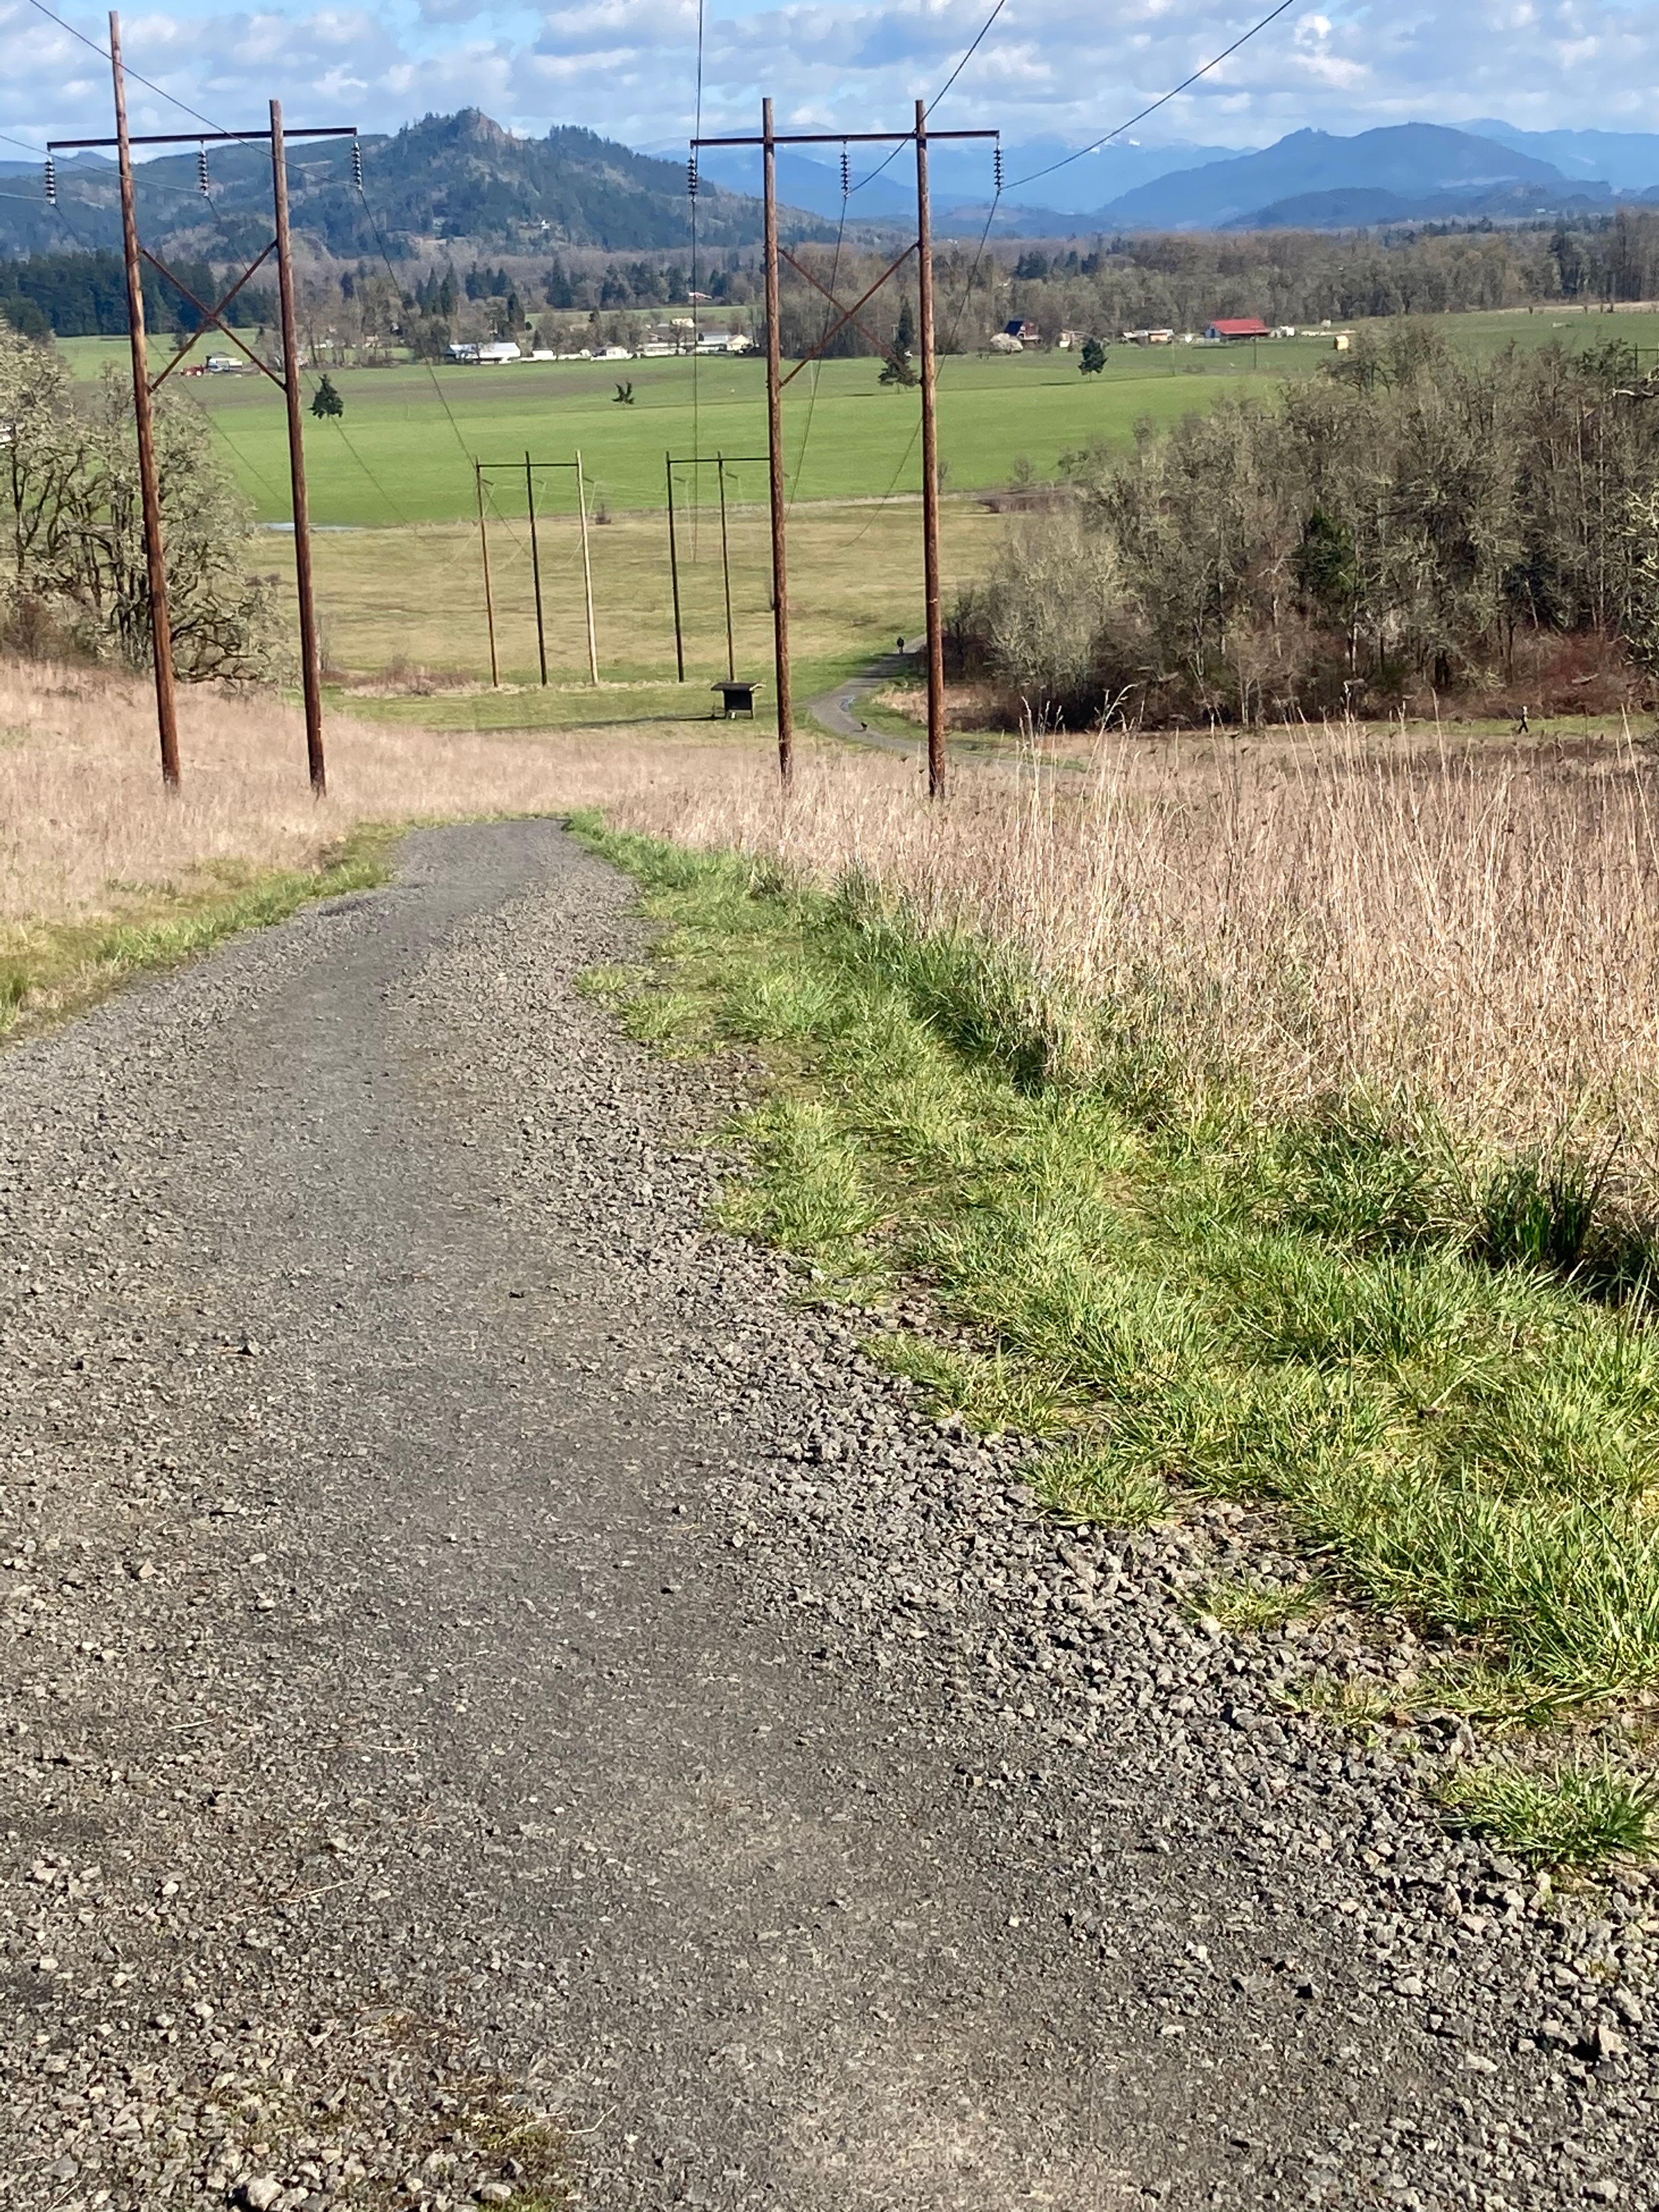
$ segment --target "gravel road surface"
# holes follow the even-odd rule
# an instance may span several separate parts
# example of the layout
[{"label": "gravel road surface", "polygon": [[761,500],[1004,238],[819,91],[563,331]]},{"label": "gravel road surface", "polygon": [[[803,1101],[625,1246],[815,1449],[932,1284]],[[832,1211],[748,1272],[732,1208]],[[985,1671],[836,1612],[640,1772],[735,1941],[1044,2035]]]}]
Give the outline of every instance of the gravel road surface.
[{"label": "gravel road surface", "polygon": [[932,1422],[857,1351],[870,1322],[804,1307],[785,1266],[708,1229],[720,1127],[744,1071],[667,1066],[624,1039],[573,980],[645,943],[627,885],[547,823],[420,834],[392,888],[314,909],[0,1060],[0,1312],[3,1312],[3,1992],[0,2207],[80,2208],[686,2204],[800,2212],[1283,2204],[1520,2207],[1656,2203],[1655,1895],[1638,1875],[1564,1895],[1436,1822],[1423,1784],[1468,1745],[1455,1720],[1371,1749],[1279,1698],[1315,1662],[1386,1678],[1413,1654],[1336,1616],[1262,1639],[1223,1635],[1191,1601],[1218,1574],[1298,1572],[1266,1525],[1224,1507],[1144,1538],[1045,1523],[1022,1490],[1019,1452]]}]

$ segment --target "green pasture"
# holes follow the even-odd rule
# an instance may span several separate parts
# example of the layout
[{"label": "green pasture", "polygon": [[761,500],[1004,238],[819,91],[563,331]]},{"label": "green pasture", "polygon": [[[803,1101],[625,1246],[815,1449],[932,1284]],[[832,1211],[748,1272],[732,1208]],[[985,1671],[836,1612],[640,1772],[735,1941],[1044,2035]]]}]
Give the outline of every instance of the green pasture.
[{"label": "green pasture", "polygon": [[[343,421],[307,423],[313,519],[320,525],[377,526],[458,520],[473,511],[473,459],[566,459],[580,449],[596,501],[612,509],[661,508],[665,453],[757,456],[765,450],[763,363],[748,358],[624,362],[331,369],[347,408]],[[1103,374],[1082,376],[1075,352],[946,358],[940,368],[940,450],[948,488],[963,492],[1006,484],[1024,461],[1039,478],[1052,478],[1062,453],[1094,440],[1127,447],[1142,419],[1164,425],[1242,391],[1269,395],[1288,376],[1311,374],[1333,358],[1328,340],[1311,337],[1227,349],[1113,347]],[[808,501],[878,497],[920,487],[919,396],[879,385],[878,363],[859,359],[803,369],[786,392],[786,435],[792,496]],[[252,374],[192,379],[182,388],[204,410],[260,520],[278,520],[289,512],[281,398],[267,380]],[[1659,354],[1659,314],[1584,314],[1561,308],[1440,318],[1457,347],[1486,353],[1509,344],[1601,344],[1613,335]],[[127,360],[125,339],[75,339],[63,343],[79,375]],[[739,499],[760,495],[764,473],[751,459],[739,465],[731,489]],[[570,481],[546,480],[550,507],[570,504]],[[494,478],[504,509],[513,496],[502,475]],[[632,385],[633,404],[618,404],[617,384]],[[155,341],[157,364],[171,352],[171,340]]]},{"label": "green pasture", "polygon": [[[312,515],[319,525],[376,526],[456,520],[474,511],[473,459],[514,463],[530,448],[539,459],[566,459],[580,449],[595,498],[617,509],[662,507],[665,453],[763,456],[766,442],[763,363],[753,358],[620,362],[330,370],[346,406],[343,421],[306,423]],[[1006,483],[1023,456],[1041,477],[1053,477],[1060,453],[1097,438],[1127,444],[1140,417],[1166,422],[1211,404],[1223,391],[1273,387],[1296,348],[1264,346],[1257,371],[1238,353],[1117,349],[1103,377],[1083,378],[1073,353],[949,359],[941,366],[940,451],[951,489],[970,489]],[[786,431],[792,495],[803,501],[877,496],[920,488],[919,397],[915,391],[880,386],[878,362],[838,361],[802,372],[786,392]],[[204,408],[261,520],[289,514],[284,418],[279,393],[252,374],[192,379],[184,389]],[[88,374],[106,359],[125,362],[125,341],[68,341]],[[743,464],[731,489],[740,498],[763,495],[763,463]],[[548,483],[549,505],[570,505],[570,485]],[[617,382],[632,383],[634,404],[617,404]]]}]

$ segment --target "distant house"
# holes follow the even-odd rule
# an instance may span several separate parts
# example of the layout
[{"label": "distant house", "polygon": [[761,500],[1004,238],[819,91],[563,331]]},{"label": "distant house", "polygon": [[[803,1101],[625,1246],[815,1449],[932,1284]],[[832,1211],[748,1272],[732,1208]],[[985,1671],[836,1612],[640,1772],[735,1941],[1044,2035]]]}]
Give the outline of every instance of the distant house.
[{"label": "distant house", "polygon": [[1206,337],[1212,342],[1235,343],[1270,337],[1272,333],[1268,326],[1260,318],[1221,318],[1211,322],[1206,329]]},{"label": "distant house", "polygon": [[592,352],[592,358],[598,360],[608,361],[626,360],[632,358],[631,349],[620,345],[608,344]]},{"label": "distant house", "polygon": [[1063,328],[1059,334],[1055,341],[1056,349],[1064,350],[1081,348],[1085,342],[1084,334]]},{"label": "distant house", "polygon": [[1016,340],[1022,348],[1035,347],[1041,344],[1042,336],[1040,326],[1030,319],[1014,319],[1005,325],[1003,335]]},{"label": "distant house", "polygon": [[522,359],[521,350],[516,342],[509,340],[497,340],[479,344],[473,357],[481,364],[500,365]]},{"label": "distant house", "polygon": [[1143,345],[1169,345],[1175,342],[1175,331],[1169,328],[1141,328],[1124,331],[1125,342]]}]

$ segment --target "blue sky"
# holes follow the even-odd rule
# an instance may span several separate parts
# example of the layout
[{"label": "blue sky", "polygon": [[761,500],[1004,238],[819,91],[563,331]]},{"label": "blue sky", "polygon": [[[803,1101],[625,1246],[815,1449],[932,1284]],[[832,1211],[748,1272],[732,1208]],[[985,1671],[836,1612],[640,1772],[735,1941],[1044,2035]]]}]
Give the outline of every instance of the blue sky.
[{"label": "blue sky", "polygon": [[[231,125],[255,118],[273,91],[295,122],[342,119],[385,130],[423,113],[473,104],[522,132],[574,121],[640,146],[683,140],[690,125],[696,49],[697,0],[586,0],[558,8],[477,5],[477,0],[398,0],[391,6],[286,4],[247,12],[183,0],[166,9],[137,3],[122,18],[131,64],[213,119]],[[1659,128],[1659,0],[1322,0],[1294,9],[1205,85],[1181,100],[1139,135],[1243,146],[1261,144],[1304,125],[1346,132],[1410,119],[1455,123],[1492,115],[1524,127]],[[916,94],[933,94],[981,23],[992,0],[860,0],[828,6],[816,0],[707,0],[704,31],[704,126],[752,127],[763,89],[798,127],[857,127],[902,119]],[[940,124],[997,125],[1009,140],[1054,136],[1077,143],[1105,131],[1233,39],[1271,0],[1012,0],[939,115]],[[28,141],[109,129],[107,67],[25,0],[0,0],[0,131]],[[187,128],[176,109],[134,87],[134,129]],[[104,13],[51,0],[70,24],[103,40]]]}]

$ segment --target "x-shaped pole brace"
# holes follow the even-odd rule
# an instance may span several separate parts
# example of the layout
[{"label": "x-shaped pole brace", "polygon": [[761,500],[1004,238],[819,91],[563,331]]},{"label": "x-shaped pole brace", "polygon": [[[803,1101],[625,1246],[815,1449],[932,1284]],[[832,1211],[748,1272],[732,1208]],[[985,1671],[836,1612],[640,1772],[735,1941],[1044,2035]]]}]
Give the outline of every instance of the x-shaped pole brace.
[{"label": "x-shaped pole brace", "polygon": [[[781,380],[780,390],[824,351],[840,332],[850,324],[858,330],[883,357],[895,361],[894,349],[873,335],[859,319],[860,311],[917,249],[915,243],[908,246],[850,308],[845,308],[816,345]],[[842,304],[820,279],[782,246],[778,248],[780,258],[839,309]]]},{"label": "x-shaped pole brace", "polygon": [[[157,256],[141,245],[139,250],[147,262],[192,305],[204,318],[202,324],[150,385],[152,394],[185,359],[210,325],[218,329],[280,389],[285,389],[284,379],[277,376],[223,319],[224,311],[277,247],[275,238],[247,268],[215,307],[207,307]],[[291,365],[284,363],[285,374]]]}]

